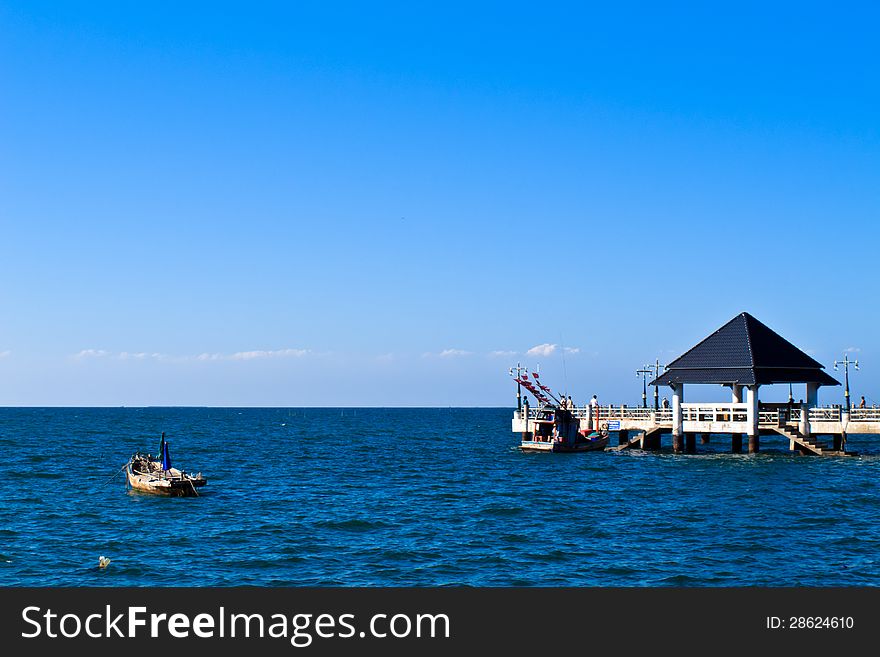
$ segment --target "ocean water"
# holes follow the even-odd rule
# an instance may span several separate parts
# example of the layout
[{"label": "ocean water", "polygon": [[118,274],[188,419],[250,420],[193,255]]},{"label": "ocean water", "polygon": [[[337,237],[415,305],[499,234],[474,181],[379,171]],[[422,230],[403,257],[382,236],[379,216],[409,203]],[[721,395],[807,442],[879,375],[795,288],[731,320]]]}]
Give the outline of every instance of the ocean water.
[{"label": "ocean water", "polygon": [[[637,452],[542,455],[522,454],[510,429],[511,409],[255,409],[209,408],[20,409],[0,409],[0,585],[9,586],[451,586],[839,586],[880,585],[880,438],[851,436],[849,446],[864,453],[859,459],[790,456],[786,442],[762,439],[763,454],[753,456],[724,454],[729,444],[716,437],[695,456]],[[175,465],[210,478],[200,498],[160,498],[127,491],[119,469],[136,449],[157,451],[160,431],[166,431]],[[97,568],[99,554],[113,560],[105,571]]]}]

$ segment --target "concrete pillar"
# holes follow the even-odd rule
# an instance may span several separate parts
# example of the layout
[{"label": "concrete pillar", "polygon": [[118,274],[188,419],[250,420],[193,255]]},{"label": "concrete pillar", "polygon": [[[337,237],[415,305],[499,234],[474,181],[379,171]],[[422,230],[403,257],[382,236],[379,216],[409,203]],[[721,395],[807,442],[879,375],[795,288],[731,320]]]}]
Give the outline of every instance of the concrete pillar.
[{"label": "concrete pillar", "polygon": [[678,453],[684,453],[684,437],[681,435],[672,434],[672,440],[673,452]]},{"label": "concrete pillar", "polygon": [[618,445],[626,445],[629,441],[629,430],[620,430],[618,433]]},{"label": "concrete pillar", "polygon": [[758,453],[760,448],[759,432],[758,425],[758,410],[759,406],[758,393],[759,385],[749,385],[746,390],[747,417],[748,421],[748,450],[750,454]]},{"label": "concrete pillar", "polygon": [[742,385],[731,385],[732,397],[732,403],[742,403]]},{"label": "concrete pillar", "polygon": [[696,434],[692,432],[687,432],[685,435],[685,452],[691,454],[696,453]]},{"label": "concrete pillar", "polygon": [[672,420],[673,452],[680,453],[684,451],[684,439],[682,427],[682,410],[681,406],[683,399],[683,384],[671,384],[672,392]]},{"label": "concrete pillar", "polygon": [[710,442],[710,434],[708,433],[702,433],[700,443],[704,445],[709,444]]},{"label": "concrete pillar", "polygon": [[802,435],[806,436],[810,436],[811,430],[809,420],[809,409],[808,404],[804,403],[800,405],[801,411],[801,417],[799,425],[799,430]]},{"label": "concrete pillar", "polygon": [[751,454],[758,453],[760,449],[760,445],[759,434],[755,434],[753,435],[749,435],[749,453]]},{"label": "concrete pillar", "polygon": [[682,437],[682,410],[681,405],[683,401],[683,384],[672,384],[672,432],[674,436]]},{"label": "concrete pillar", "polygon": [[835,434],[832,436],[833,440],[833,449],[838,452],[841,448],[842,442],[842,435],[838,434]]},{"label": "concrete pillar", "polygon": [[747,387],[746,393],[747,415],[747,427],[751,445],[751,436],[758,436],[758,385],[751,385]]},{"label": "concrete pillar", "polygon": [[818,391],[819,385],[816,383],[806,383],[806,403],[809,409],[810,408],[818,406]]},{"label": "concrete pillar", "polygon": [[732,436],[732,452],[737,454],[742,453],[743,441],[743,437],[741,433],[733,433]]}]

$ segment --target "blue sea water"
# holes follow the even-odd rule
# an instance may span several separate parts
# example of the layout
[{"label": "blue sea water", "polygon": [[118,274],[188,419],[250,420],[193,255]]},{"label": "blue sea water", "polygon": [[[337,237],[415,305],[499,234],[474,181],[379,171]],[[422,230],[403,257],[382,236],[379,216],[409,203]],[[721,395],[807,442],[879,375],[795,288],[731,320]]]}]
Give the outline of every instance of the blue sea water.
[{"label": "blue sea water", "polygon": [[[234,585],[297,586],[839,586],[880,585],[880,438],[851,436],[848,446],[864,456],[848,459],[792,456],[783,441],[763,440],[761,455],[731,455],[719,436],[693,456],[638,452],[537,455],[520,453],[510,427],[510,409],[5,408],[0,413],[0,586],[230,586]],[[210,479],[200,498],[159,498],[126,490],[119,469],[136,449],[157,452],[160,431],[166,431],[175,465],[204,474]],[[97,568],[99,554],[113,560],[105,571]]]}]

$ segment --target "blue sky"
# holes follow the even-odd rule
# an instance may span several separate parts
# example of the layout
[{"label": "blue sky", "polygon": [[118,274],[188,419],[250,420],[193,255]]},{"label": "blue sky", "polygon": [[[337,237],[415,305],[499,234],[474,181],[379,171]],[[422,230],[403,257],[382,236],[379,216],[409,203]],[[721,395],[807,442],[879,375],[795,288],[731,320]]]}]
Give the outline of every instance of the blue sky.
[{"label": "blue sky", "polygon": [[507,405],[513,400],[506,368],[522,360],[580,399],[597,392],[605,402],[637,403],[642,387],[634,371],[648,361],[671,359],[745,309],[829,366],[847,350],[864,365],[852,378],[854,391],[880,403],[876,244],[880,189],[880,47],[875,33],[880,11],[872,4],[738,3],[728,5],[677,3],[461,3],[226,3],[0,2],[0,277],[0,405]]}]

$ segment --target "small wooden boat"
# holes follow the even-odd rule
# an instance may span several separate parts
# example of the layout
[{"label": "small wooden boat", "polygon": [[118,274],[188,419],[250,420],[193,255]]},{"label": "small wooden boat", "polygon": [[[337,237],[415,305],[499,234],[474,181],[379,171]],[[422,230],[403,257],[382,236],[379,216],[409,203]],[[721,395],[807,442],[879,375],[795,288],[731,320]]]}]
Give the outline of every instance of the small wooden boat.
[{"label": "small wooden boat", "polygon": [[134,490],[153,494],[178,497],[199,496],[197,489],[207,484],[207,480],[200,472],[194,475],[186,473],[176,468],[171,467],[169,449],[163,432],[160,450],[161,458],[156,458],[148,454],[142,454],[138,452],[131,457],[125,468],[127,484]]}]

